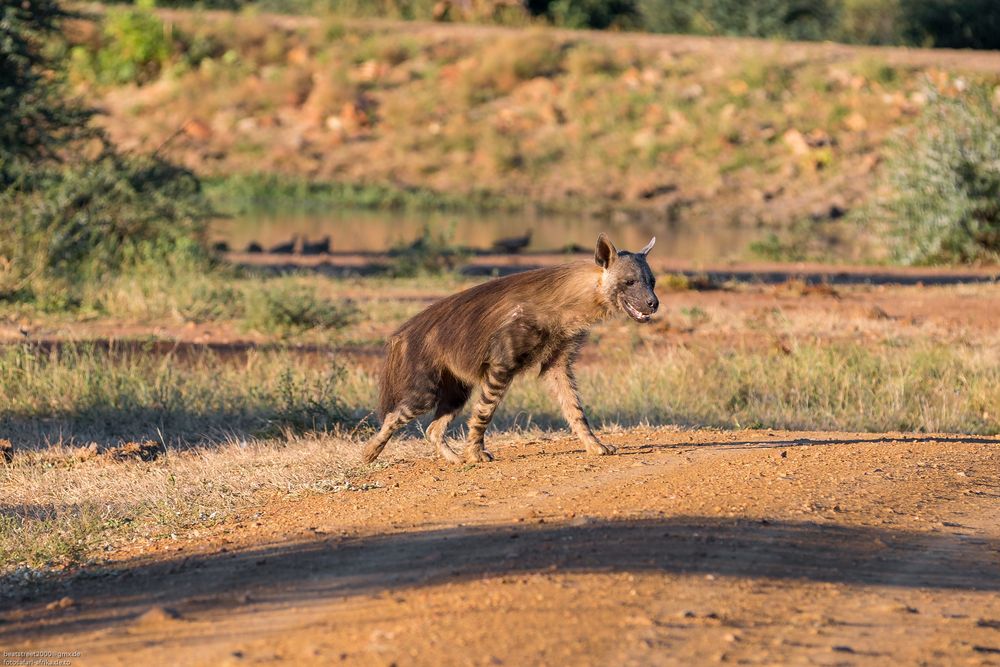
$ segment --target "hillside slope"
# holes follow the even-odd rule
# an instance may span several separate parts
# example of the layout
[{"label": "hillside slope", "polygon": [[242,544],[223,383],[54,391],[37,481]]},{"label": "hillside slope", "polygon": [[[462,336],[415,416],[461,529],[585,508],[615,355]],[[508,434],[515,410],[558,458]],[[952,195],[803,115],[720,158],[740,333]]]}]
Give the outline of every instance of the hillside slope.
[{"label": "hillside slope", "polygon": [[[122,146],[161,150],[207,176],[267,172],[314,180],[424,188],[453,196],[487,194],[568,209],[649,211],[658,216],[766,225],[835,218],[866,200],[877,188],[880,156],[892,131],[913,121],[933,90],[951,94],[978,80],[994,85],[1000,73],[1000,55],[995,53],[866,48],[827,44],[549,30],[515,30],[489,26],[380,22],[345,22],[302,17],[161,11],[169,35],[185,35],[188,54],[178,54],[144,85],[101,86],[78,75],[78,86],[107,111],[106,126]],[[100,35],[82,33],[77,38],[93,52],[101,47]]]}]

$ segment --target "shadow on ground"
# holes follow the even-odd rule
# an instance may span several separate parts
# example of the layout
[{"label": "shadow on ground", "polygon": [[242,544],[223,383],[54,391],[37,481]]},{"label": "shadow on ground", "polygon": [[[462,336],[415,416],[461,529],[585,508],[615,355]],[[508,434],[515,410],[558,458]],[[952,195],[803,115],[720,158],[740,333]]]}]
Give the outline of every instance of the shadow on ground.
[{"label": "shadow on ground", "polygon": [[[324,538],[226,553],[180,557],[152,564],[130,563],[86,574],[0,602],[0,639],[53,636],[76,631],[109,628],[131,619],[155,604],[194,618],[204,612],[246,606],[299,605],[479,579],[543,573],[656,573],[669,576],[713,574],[717,577],[937,589],[1000,591],[999,540],[964,535],[786,521],[755,521],[689,516],[646,520],[575,520],[571,523],[451,528],[353,538]],[[45,602],[66,595],[73,598],[76,606],[64,611],[45,611]],[[0,582],[0,589],[11,590],[9,582]]]}]

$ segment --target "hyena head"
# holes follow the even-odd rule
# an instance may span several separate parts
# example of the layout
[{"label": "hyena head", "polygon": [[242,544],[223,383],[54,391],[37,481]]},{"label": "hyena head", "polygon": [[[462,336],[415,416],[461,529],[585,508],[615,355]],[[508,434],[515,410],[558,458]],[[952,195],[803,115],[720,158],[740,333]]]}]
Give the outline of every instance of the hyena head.
[{"label": "hyena head", "polygon": [[601,290],[606,301],[611,307],[619,309],[637,322],[648,322],[659,306],[658,299],[654,292],[655,279],[647,263],[646,256],[655,243],[655,237],[638,253],[617,250],[606,234],[601,233],[596,244],[595,262],[604,269],[601,285]]}]

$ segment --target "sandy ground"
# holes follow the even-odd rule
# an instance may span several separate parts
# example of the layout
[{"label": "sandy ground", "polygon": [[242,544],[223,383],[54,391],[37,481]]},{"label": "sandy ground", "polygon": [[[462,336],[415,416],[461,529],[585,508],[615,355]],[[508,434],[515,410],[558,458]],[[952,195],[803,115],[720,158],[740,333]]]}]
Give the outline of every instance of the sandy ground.
[{"label": "sandy ground", "polygon": [[4,650],[71,651],[71,665],[164,664],[551,665],[791,664],[1000,665],[1000,438],[943,435],[638,430],[603,434],[621,449],[617,457],[589,457],[569,438],[530,440],[497,435],[486,443],[498,458],[494,463],[456,468],[413,453],[413,447],[389,447],[384,464],[345,492],[280,499],[265,506],[257,519],[110,555],[111,566],[2,604],[0,643]]}]

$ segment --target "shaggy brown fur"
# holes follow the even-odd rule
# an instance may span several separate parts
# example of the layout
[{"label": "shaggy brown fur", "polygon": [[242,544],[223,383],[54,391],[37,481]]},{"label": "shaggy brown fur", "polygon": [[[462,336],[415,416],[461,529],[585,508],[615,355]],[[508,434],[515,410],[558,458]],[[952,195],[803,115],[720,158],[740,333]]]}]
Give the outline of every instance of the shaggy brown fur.
[{"label": "shaggy brown fur", "polygon": [[480,389],[468,425],[469,432],[464,457],[467,461],[489,461],[493,457],[484,450],[483,434],[514,376],[537,364],[548,378],[570,427],[591,453],[612,454],[615,448],[597,441],[582,410],[571,366],[590,326],[619,309],[638,321],[647,321],[659,305],[653,290],[655,282],[645,258],[655,239],[639,253],[619,252],[604,234],[600,234],[595,255],[596,264],[580,262],[517,274],[494,280],[443,299],[406,322],[389,340],[380,384],[379,409],[384,425],[365,447],[364,460],[374,462],[396,430],[415,417],[434,409],[436,414],[426,434],[445,458],[458,462],[462,458],[443,441],[447,426],[468,400],[474,387]]}]

